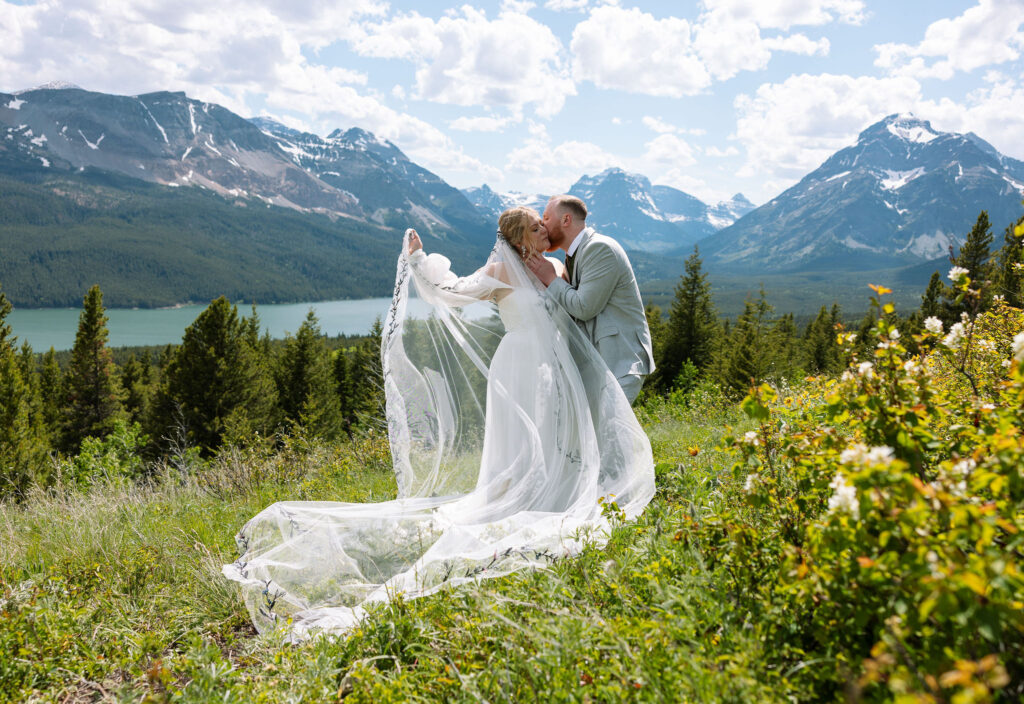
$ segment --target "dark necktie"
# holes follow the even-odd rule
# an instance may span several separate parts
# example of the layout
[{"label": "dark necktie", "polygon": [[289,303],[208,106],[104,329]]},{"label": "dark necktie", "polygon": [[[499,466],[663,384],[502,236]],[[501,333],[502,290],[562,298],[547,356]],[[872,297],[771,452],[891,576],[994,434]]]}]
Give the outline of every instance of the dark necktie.
[{"label": "dark necktie", "polygon": [[565,263],[566,267],[567,276],[571,284],[573,274],[574,264],[574,256],[567,254]]}]

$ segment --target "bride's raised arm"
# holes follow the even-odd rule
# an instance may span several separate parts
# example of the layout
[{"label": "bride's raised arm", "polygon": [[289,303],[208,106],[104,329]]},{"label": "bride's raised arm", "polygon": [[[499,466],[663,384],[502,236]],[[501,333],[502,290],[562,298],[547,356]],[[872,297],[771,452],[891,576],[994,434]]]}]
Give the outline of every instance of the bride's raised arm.
[{"label": "bride's raised arm", "polygon": [[511,290],[512,286],[500,279],[499,265],[489,263],[469,276],[460,277],[451,271],[451,263],[448,258],[436,253],[427,255],[424,251],[419,237],[415,230],[409,228],[405,235],[405,247],[415,286],[420,297],[431,303],[441,304],[451,307],[462,307],[481,300],[489,300],[500,296],[502,292]]}]

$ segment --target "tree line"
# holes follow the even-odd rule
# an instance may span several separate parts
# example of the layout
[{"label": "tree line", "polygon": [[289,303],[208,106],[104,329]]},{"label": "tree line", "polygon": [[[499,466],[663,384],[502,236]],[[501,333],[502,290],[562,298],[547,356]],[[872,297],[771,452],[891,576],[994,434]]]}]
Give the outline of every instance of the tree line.
[{"label": "tree line", "polygon": [[26,342],[18,346],[6,319],[13,307],[0,288],[0,498],[21,498],[32,484],[47,485],[56,456],[75,456],[93,440],[126,437],[145,453],[153,457],[191,450],[208,457],[225,444],[243,444],[297,433],[334,441],[380,416],[383,399],[379,352],[381,325],[376,323],[370,335],[348,346],[331,350],[312,309],[296,332],[279,345],[261,333],[255,305],[247,318],[223,296],[213,301],[185,331],[180,345],[167,347],[156,357],[147,351],[116,364],[108,342],[107,320],[100,287],[95,285],[85,294],[74,345],[64,366],[53,349],[37,356]]},{"label": "tree line", "polygon": [[[762,289],[757,299],[747,299],[743,312],[734,320],[721,318],[715,310],[711,287],[696,246],[675,289],[673,301],[666,320],[659,308],[650,305],[647,310],[653,341],[657,370],[645,384],[645,394],[687,392],[702,380],[710,381],[739,397],[763,381],[778,380],[809,374],[836,374],[846,366],[836,334],[844,329],[856,331],[864,345],[877,318],[870,312],[860,321],[845,321],[838,305],[826,306],[800,331],[792,314],[776,316]],[[962,314],[974,315],[991,307],[997,295],[1009,305],[1020,309],[1024,303],[1024,241],[1013,230],[1024,222],[1024,217],[1005,229],[1002,246],[993,252],[994,235],[987,211],[982,211],[956,255],[950,250],[950,264],[967,270],[980,295],[967,298],[958,295],[954,287],[944,282],[941,272],[933,273],[919,308],[903,318],[895,311],[885,313],[889,321],[904,331],[908,346],[913,344],[912,333],[921,333],[928,318],[940,319],[946,329],[961,319]]]}]

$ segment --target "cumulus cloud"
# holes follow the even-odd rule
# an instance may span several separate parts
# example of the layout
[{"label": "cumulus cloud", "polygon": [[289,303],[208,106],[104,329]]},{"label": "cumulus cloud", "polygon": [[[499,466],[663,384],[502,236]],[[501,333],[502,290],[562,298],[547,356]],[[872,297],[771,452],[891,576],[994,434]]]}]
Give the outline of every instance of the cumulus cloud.
[{"label": "cumulus cloud", "polygon": [[659,19],[636,8],[626,9],[613,6],[595,8],[574,30],[570,46],[573,57],[573,76],[578,80],[587,80],[602,88],[676,98],[698,93],[710,85],[711,78],[702,61],[693,54],[691,25],[687,20],[673,17]]},{"label": "cumulus cloud", "polygon": [[858,0],[794,0],[784,3],[760,3],[753,0],[705,0],[700,16],[693,22],[674,16],[660,18],[636,8],[627,9],[612,4],[594,8],[586,19],[576,26],[570,46],[573,57],[573,76],[579,81],[589,81],[600,87],[650,95],[679,98],[704,92],[716,80],[727,80],[741,72],[762,70],[768,65],[773,53],[779,51],[811,56],[829,54],[830,44],[827,38],[813,39],[803,34],[763,36],[762,29],[785,30],[796,24],[816,25],[834,21],[854,22],[862,19],[863,3]]},{"label": "cumulus cloud", "polygon": [[659,118],[648,116],[644,116],[642,119],[642,124],[649,129],[655,132],[662,133],[672,133],[677,131],[676,127]]},{"label": "cumulus cloud", "polygon": [[449,127],[454,130],[469,132],[498,132],[514,122],[514,118],[508,117],[479,116],[477,117],[460,117],[449,123]]},{"label": "cumulus cloud", "polygon": [[589,0],[547,0],[544,6],[547,9],[555,11],[580,11],[588,5]]},{"label": "cumulus cloud", "polygon": [[642,159],[645,164],[675,167],[690,166],[697,163],[693,147],[677,135],[665,133],[658,136],[645,144],[645,151]]},{"label": "cumulus cloud", "polygon": [[709,157],[722,158],[736,156],[740,154],[739,150],[734,146],[730,145],[724,150],[714,146],[708,147],[704,149],[704,154]]},{"label": "cumulus cloud", "polygon": [[564,48],[549,28],[521,12],[522,4],[518,3],[489,20],[484,12],[467,5],[436,20],[414,12],[393,17],[378,23],[364,23],[352,47],[358,53],[367,57],[408,59],[416,64],[415,97],[441,103],[507,109],[519,113],[529,104],[539,116],[552,116],[561,110],[566,98],[576,92],[563,58]]},{"label": "cumulus cloud", "polygon": [[861,0],[787,0],[783,2],[767,2],[763,0],[704,0],[703,5],[709,12],[725,14],[739,21],[751,22],[763,28],[786,30],[796,25],[817,26],[837,21],[849,24],[860,24],[866,17],[865,3]]},{"label": "cumulus cloud", "polygon": [[541,193],[558,193],[567,191],[583,173],[597,173],[613,166],[625,168],[623,161],[616,155],[610,153],[593,143],[575,140],[553,143],[544,126],[535,123],[530,126],[530,134],[521,145],[511,150],[506,159],[505,170],[508,177],[527,180]]},{"label": "cumulus cloud", "polygon": [[978,4],[957,17],[941,19],[928,26],[923,40],[919,44],[886,43],[874,47],[877,54],[875,65],[895,74],[924,78],[950,79],[958,72],[969,72],[981,67],[999,64],[1017,59],[1024,48],[1024,0],[979,0]]}]

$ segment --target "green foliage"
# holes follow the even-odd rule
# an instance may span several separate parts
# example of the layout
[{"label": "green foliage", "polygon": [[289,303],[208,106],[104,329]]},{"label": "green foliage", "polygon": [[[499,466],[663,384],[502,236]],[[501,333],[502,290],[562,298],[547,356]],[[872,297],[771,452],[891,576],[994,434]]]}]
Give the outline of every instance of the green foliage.
[{"label": "green foliage", "polygon": [[108,337],[107,320],[102,302],[102,293],[98,285],[93,285],[86,294],[65,382],[66,398],[64,408],[63,446],[74,451],[85,437],[101,436],[111,431],[115,422],[121,415],[121,392],[110,350],[106,346]]},{"label": "green foliage", "polygon": [[311,309],[295,335],[287,337],[284,349],[278,361],[275,377],[280,408],[285,421],[300,426],[306,431],[331,440],[341,431],[341,405],[335,387],[334,373],[337,367],[332,367],[330,354],[323,339],[315,313]]},{"label": "green foliage", "polygon": [[207,457],[228,438],[245,438],[256,432],[266,433],[271,428],[274,397],[272,385],[257,357],[260,350],[255,350],[235,307],[223,296],[212,302],[185,331],[182,345],[175,350],[165,370],[155,409],[156,428],[178,433],[169,440],[199,447]]},{"label": "green foliage", "polygon": [[994,261],[994,284],[995,293],[1004,297],[1007,304],[1019,308],[1024,307],[1024,215],[1005,229],[1003,245]]},{"label": "green foliage", "polygon": [[137,422],[128,423],[123,417],[115,421],[110,433],[102,437],[87,437],[82,441],[80,451],[60,468],[65,474],[64,478],[79,486],[87,486],[99,480],[133,480],[141,478],[144,474],[145,464],[142,453],[149,440]]},{"label": "green foliage", "polygon": [[24,357],[19,355],[14,346],[16,339],[10,335],[11,330],[5,319],[13,307],[0,289],[0,500],[22,497],[32,483],[43,478],[46,470],[46,446],[44,432],[39,422],[39,402],[31,378],[26,379]]}]

